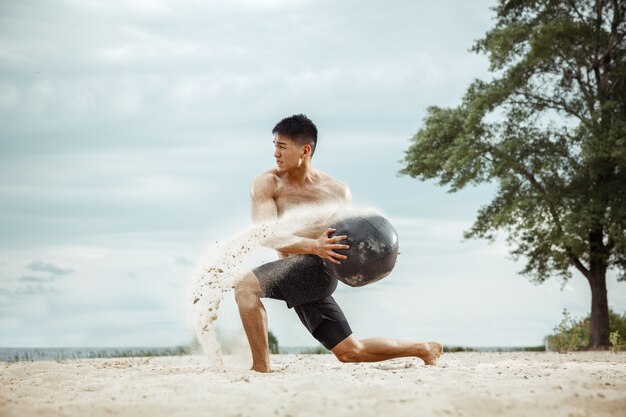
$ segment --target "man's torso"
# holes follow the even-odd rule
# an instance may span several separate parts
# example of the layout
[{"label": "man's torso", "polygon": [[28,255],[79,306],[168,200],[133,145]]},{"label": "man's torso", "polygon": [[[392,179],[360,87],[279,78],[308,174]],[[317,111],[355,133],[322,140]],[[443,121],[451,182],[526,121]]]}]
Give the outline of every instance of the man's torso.
[{"label": "man's torso", "polygon": [[316,180],[310,183],[304,184],[293,184],[277,175],[275,177],[276,184],[274,197],[279,217],[290,211],[304,207],[317,206],[342,206],[347,204],[345,185],[326,174],[318,172]]}]

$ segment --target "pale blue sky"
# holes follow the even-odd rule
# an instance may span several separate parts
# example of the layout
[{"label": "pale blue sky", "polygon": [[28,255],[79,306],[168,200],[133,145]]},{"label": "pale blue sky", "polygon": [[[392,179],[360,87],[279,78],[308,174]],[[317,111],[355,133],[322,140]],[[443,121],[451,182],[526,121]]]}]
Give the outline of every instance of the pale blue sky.
[{"label": "pale blue sky", "polygon": [[[462,345],[537,345],[559,320],[563,307],[580,316],[588,313],[590,296],[587,284],[578,273],[564,288],[555,280],[537,287],[515,273],[523,266],[509,259],[503,242],[462,241],[462,231],[469,227],[478,208],[489,201],[494,189],[488,185],[452,195],[434,184],[396,176],[408,141],[419,127],[428,105],[455,106],[471,79],[489,77],[486,58],[467,51],[492,25],[491,1],[309,1],[263,0],[207,1],[139,0],[129,1],[67,0],[2,2],[0,10],[0,346],[96,346],[169,345],[189,342],[193,332],[186,328],[186,285],[195,263],[213,241],[224,238],[249,225],[248,183],[255,174],[273,165],[271,128],[284,116],[304,112],[317,124],[320,134],[314,165],[350,185],[356,204],[378,207],[397,225],[403,252],[395,272],[382,282],[362,289],[341,288],[336,294],[357,335],[431,339]],[[267,302],[270,327],[283,345],[315,345],[295,314],[278,301]],[[217,323],[225,331],[240,331],[233,301],[227,298]],[[626,311],[626,296],[611,274],[608,303],[617,311]]]}]

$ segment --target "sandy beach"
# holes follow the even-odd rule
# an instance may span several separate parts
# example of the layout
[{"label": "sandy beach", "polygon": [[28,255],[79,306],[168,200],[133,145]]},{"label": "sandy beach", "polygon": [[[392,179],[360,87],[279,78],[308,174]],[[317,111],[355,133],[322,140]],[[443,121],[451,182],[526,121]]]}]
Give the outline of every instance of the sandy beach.
[{"label": "sandy beach", "polygon": [[626,355],[606,352],[566,353],[445,353],[437,367],[426,367],[417,359],[400,359],[379,363],[341,364],[332,355],[272,355],[274,373],[259,374],[244,369],[239,357],[224,356],[225,369],[214,369],[206,357],[197,356],[21,362],[0,363],[0,412],[1,416],[193,416],[373,416],[380,415],[403,416],[607,416],[623,416],[626,409]]}]

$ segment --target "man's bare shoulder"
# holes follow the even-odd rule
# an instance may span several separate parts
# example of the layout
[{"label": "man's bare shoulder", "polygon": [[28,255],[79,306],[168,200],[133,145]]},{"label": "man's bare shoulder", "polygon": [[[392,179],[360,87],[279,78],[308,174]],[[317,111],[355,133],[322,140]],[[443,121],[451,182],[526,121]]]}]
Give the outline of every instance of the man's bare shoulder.
[{"label": "man's bare shoulder", "polygon": [[251,183],[251,193],[253,197],[256,195],[273,195],[276,189],[277,179],[275,169],[269,169],[262,172],[254,177]]},{"label": "man's bare shoulder", "polygon": [[319,178],[321,182],[328,186],[345,187],[346,187],[346,184],[338,180],[329,174],[322,171],[317,170],[317,175],[319,175]]},{"label": "man's bare shoulder", "polygon": [[337,195],[341,195],[351,199],[350,191],[346,183],[340,181],[328,174],[319,170],[318,173],[320,175],[320,179],[328,189],[333,190]]}]

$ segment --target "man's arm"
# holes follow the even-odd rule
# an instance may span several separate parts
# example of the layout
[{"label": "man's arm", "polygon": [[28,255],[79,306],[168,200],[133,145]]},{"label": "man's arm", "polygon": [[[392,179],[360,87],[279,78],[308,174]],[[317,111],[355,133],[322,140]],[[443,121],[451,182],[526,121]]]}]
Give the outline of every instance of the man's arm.
[{"label": "man's arm", "polygon": [[253,223],[273,222],[277,220],[278,214],[277,207],[274,199],[275,187],[275,181],[271,174],[265,172],[254,178],[251,187],[251,212]]},{"label": "man's arm", "polygon": [[349,249],[348,245],[337,243],[348,238],[345,236],[329,237],[336,229],[328,229],[322,235],[315,239],[295,235],[289,231],[279,230],[278,215],[277,207],[274,199],[275,189],[275,180],[271,173],[262,173],[253,180],[251,187],[252,219],[255,224],[266,224],[270,229],[270,238],[264,241],[264,245],[276,249],[279,253],[279,257],[283,257],[287,254],[312,254],[339,264],[339,259],[347,259],[347,257],[333,251],[337,249]]}]

